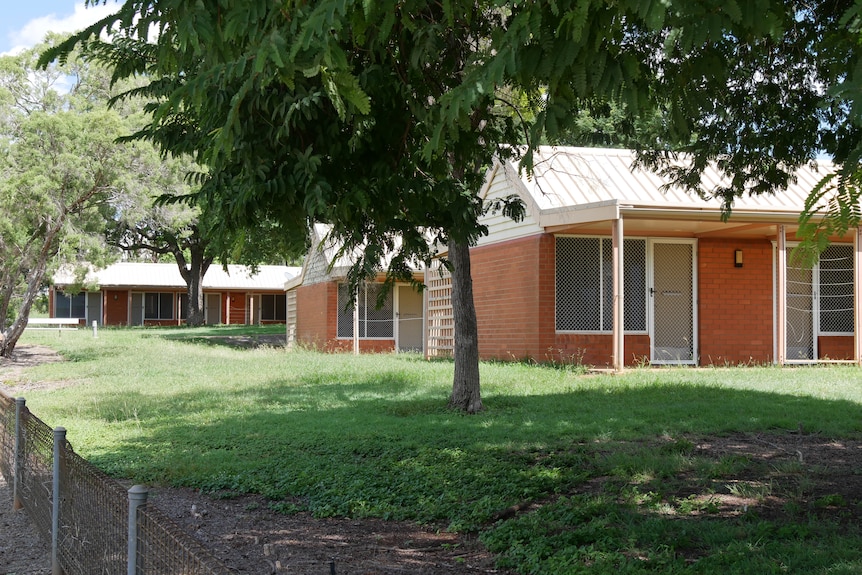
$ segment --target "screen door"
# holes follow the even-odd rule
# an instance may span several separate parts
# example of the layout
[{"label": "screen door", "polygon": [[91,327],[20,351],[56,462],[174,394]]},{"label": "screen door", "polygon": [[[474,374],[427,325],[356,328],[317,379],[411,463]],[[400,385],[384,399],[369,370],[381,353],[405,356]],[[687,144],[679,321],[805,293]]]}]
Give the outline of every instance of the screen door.
[{"label": "screen door", "polygon": [[813,268],[797,267],[788,262],[786,270],[786,361],[809,361],[815,357],[814,316]]},{"label": "screen door", "polygon": [[398,294],[398,306],[397,317],[398,321],[397,346],[398,351],[408,351],[423,352],[423,295],[410,286],[397,286]]},{"label": "screen door", "polygon": [[651,362],[658,364],[694,364],[696,359],[694,292],[694,243],[688,242],[652,241],[651,245],[652,259],[652,284],[649,290],[652,316],[650,339],[651,343]]}]

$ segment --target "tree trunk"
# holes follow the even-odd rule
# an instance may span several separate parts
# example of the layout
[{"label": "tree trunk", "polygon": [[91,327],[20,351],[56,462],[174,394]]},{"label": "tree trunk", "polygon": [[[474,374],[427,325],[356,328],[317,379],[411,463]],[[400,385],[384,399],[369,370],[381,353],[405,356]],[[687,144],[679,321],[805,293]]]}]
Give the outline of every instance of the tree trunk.
[{"label": "tree trunk", "polygon": [[472,414],[483,410],[480,394],[479,357],[478,348],[478,330],[472,286],[469,245],[464,243],[449,241],[449,258],[452,264],[452,301],[454,321],[454,373],[453,390],[449,402],[450,407]]},{"label": "tree trunk", "polygon": [[48,259],[52,255],[54,242],[63,224],[65,218],[61,218],[48,230],[33,267],[28,274],[26,290],[21,301],[15,321],[6,330],[0,330],[0,357],[11,357],[18,341],[26,327],[32,305],[39,291],[46,272]]},{"label": "tree trunk", "polygon": [[190,265],[187,265],[184,253],[178,249],[174,254],[180,272],[187,285],[188,303],[186,325],[192,327],[204,326],[206,321],[203,288],[203,279],[213,259],[204,255],[204,248],[195,243],[190,248]]}]

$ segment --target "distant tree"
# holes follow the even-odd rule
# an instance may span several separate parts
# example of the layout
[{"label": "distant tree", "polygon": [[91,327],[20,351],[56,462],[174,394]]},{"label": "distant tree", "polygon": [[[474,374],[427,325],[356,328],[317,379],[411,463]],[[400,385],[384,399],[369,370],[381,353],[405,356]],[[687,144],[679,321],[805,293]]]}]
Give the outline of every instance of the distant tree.
[{"label": "distant tree", "polygon": [[555,145],[633,149],[643,148],[651,146],[678,147],[680,142],[671,142],[667,140],[663,130],[665,120],[660,110],[638,116],[630,113],[625,104],[613,101],[607,102],[585,102],[571,110],[572,120],[553,140],[544,143]]},{"label": "distant tree", "polygon": [[196,169],[190,161],[164,157],[146,142],[133,142],[135,152],[125,184],[124,193],[112,202],[112,212],[106,221],[105,236],[107,243],[126,252],[133,257],[158,260],[166,255],[175,263],[187,287],[188,305],[186,312],[186,324],[193,327],[205,324],[203,286],[203,278],[216,257],[199,208],[179,201],[169,202],[164,200],[181,198],[190,194],[193,189],[186,184],[187,173]]},{"label": "distant tree", "polygon": [[105,214],[111,196],[116,193],[119,177],[129,159],[125,147],[114,141],[129,128],[117,113],[101,109],[79,111],[54,87],[65,78],[65,71],[54,66],[40,71],[35,68],[38,50],[31,50],[16,56],[0,57],[0,116],[2,123],[0,142],[3,152],[0,188],[0,356],[10,356],[26,325],[32,304],[41,289],[49,269],[61,261],[73,265],[85,259],[99,262],[106,252],[101,240]]}]

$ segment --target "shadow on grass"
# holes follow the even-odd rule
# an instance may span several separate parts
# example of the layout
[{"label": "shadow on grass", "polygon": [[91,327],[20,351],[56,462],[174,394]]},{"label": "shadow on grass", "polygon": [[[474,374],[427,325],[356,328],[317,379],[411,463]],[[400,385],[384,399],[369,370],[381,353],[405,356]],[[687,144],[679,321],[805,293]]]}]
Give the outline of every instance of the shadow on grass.
[{"label": "shadow on grass", "polygon": [[[219,391],[217,397],[180,391],[163,395],[132,393],[96,397],[78,408],[81,417],[120,424],[134,422],[138,435],[91,456],[92,461],[112,474],[138,482],[188,486],[223,496],[258,492],[274,500],[286,500],[318,516],[377,517],[431,522],[480,533],[505,565],[529,572],[620,572],[763,573],[782,563],[786,572],[850,572],[862,565],[862,541],[855,521],[860,505],[858,488],[819,504],[811,497],[818,482],[838,488],[822,462],[810,469],[787,448],[780,459],[761,461],[746,450],[728,451],[708,457],[694,446],[705,438],[759,436],[768,445],[801,429],[819,436],[855,437],[862,429],[859,405],[854,402],[686,384],[587,389],[546,395],[486,394],[486,413],[468,417],[445,409],[446,395],[422,386],[400,371],[381,371],[373,379],[344,383],[325,371],[237,392]],[[747,485],[746,502],[724,511],[714,501],[729,494],[728,485]],[[824,514],[825,506],[841,503],[833,514]]]}]

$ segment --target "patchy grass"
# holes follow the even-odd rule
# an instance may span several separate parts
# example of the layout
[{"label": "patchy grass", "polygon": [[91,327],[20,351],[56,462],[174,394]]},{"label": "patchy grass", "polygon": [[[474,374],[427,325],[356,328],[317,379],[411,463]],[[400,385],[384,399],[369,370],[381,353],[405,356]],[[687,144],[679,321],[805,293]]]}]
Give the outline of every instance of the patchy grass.
[{"label": "patchy grass", "polygon": [[101,330],[97,340],[88,332],[27,334],[25,340],[57,348],[69,361],[27,369],[18,385],[38,380],[64,383],[52,389],[27,390],[28,406],[50,425],[65,426],[77,451],[111,474],[139,482],[195,487],[225,498],[241,493],[261,493],[285,513],[307,511],[319,516],[379,517],[432,523],[478,533],[504,566],[522,573],[853,573],[862,571],[860,530],[862,372],[852,367],[775,368],[637,369],[622,375],[591,375],[558,366],[494,363],[481,365],[485,413],[468,417],[445,409],[451,385],[452,363],[425,361],[413,355],[331,355],[266,347],[233,347],[225,336],[259,342],[283,327],[257,328]]}]

